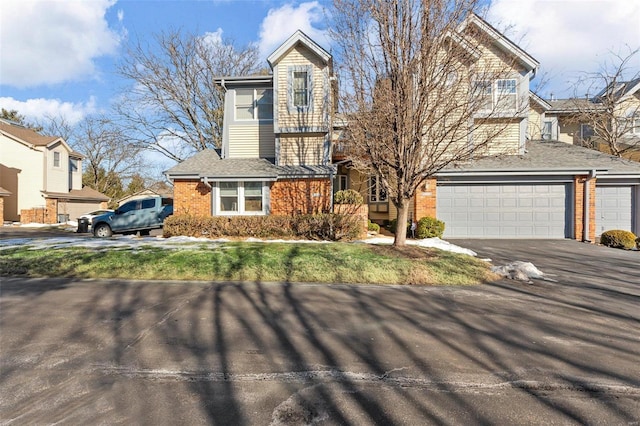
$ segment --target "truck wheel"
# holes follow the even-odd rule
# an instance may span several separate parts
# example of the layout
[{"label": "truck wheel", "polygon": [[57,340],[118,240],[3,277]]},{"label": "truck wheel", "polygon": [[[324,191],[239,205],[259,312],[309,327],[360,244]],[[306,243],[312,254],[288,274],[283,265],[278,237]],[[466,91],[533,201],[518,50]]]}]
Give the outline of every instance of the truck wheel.
[{"label": "truck wheel", "polygon": [[96,226],[94,232],[94,236],[102,238],[111,237],[113,233],[109,225],[103,223]]}]

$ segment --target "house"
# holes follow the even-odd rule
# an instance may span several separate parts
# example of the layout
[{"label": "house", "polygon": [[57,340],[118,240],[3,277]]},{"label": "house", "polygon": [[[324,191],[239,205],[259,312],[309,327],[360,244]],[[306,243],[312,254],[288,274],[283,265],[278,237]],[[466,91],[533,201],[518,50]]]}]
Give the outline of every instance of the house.
[{"label": "house", "polygon": [[[604,230],[618,228],[640,233],[640,164],[563,142],[561,119],[551,103],[530,92],[529,82],[536,74],[539,62],[475,14],[460,27],[460,31],[482,32],[484,45],[480,46],[477,60],[502,63],[512,68],[509,74],[487,84],[487,102],[496,102],[495,93],[509,89],[510,102],[514,106],[512,115],[499,117],[508,125],[483,156],[443,169],[423,184],[410,204],[410,217],[416,220],[425,216],[437,217],[446,223],[445,238],[565,238],[594,241]],[[299,30],[268,58],[273,74],[266,76],[220,78],[217,83],[226,91],[222,150],[201,152],[165,172],[174,183],[175,214],[217,215],[309,213],[331,209],[331,192],[349,188],[359,190],[367,201],[369,219],[383,224],[397,217],[397,212],[375,176],[366,176],[349,166],[348,120],[334,113],[334,81],[331,56]]]},{"label": "house", "polygon": [[169,185],[164,182],[156,182],[144,189],[122,198],[123,199],[118,200],[118,205],[122,205],[128,201],[147,198],[152,197],[173,198],[173,188]]},{"label": "house", "polygon": [[333,113],[333,65],[331,55],[302,32],[297,31],[267,58],[272,75],[221,78],[216,81],[225,92],[222,147],[220,151],[212,150],[202,151],[165,172],[174,185],[174,214],[211,215],[251,215],[313,213],[330,211],[332,201],[332,180],[334,172],[330,155],[331,120]]},{"label": "house", "polygon": [[88,187],[82,187],[82,155],[76,152],[60,137],[42,135],[33,130],[0,118],[0,195],[2,202],[2,221],[29,223],[56,223],[75,218],[88,211],[106,207],[108,197]]}]

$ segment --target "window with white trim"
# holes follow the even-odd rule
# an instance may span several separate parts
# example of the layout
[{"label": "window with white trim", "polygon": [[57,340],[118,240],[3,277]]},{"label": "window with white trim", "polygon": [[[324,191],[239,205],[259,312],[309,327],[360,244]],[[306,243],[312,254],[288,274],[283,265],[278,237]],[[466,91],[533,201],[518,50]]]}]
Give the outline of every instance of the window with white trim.
[{"label": "window with white trim", "polygon": [[499,79],[494,82],[488,81],[478,81],[474,83],[474,94],[477,98],[478,112],[490,112],[494,110],[505,112],[514,112],[517,108],[518,103],[517,88],[517,79]]},{"label": "window with white trim", "polygon": [[517,107],[517,83],[515,79],[500,79],[496,81],[496,105],[500,110],[504,110],[515,111]]},{"label": "window with white trim", "polygon": [[240,215],[244,214],[249,215],[262,214],[266,214],[265,209],[264,195],[265,193],[264,187],[265,183],[260,181],[233,181],[229,182],[219,182],[217,198],[216,202],[217,206],[216,210],[221,215]]},{"label": "window with white trim", "polygon": [[543,124],[542,135],[542,139],[547,140],[551,140],[552,138],[553,121],[544,121]]},{"label": "window with white trim", "polygon": [[58,168],[62,167],[61,166],[61,153],[58,151],[54,151],[53,154],[53,167]]},{"label": "window with white trim", "polygon": [[386,191],[381,182],[379,178],[375,176],[371,176],[369,180],[369,203],[383,202],[387,202],[387,195]]},{"label": "window with white trim", "polygon": [[272,89],[250,89],[240,88],[235,90],[235,116],[236,120],[273,120],[273,93]]}]

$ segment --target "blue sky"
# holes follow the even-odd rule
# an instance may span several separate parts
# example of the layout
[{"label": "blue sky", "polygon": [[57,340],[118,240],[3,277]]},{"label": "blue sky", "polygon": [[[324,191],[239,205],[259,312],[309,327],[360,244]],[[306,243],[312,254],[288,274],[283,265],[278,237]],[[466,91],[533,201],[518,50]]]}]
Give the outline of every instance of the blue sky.
[{"label": "blue sky", "polygon": [[[106,111],[123,83],[114,72],[114,66],[122,56],[127,41],[134,38],[146,39],[160,31],[171,28],[181,28],[203,34],[209,32],[232,38],[239,44],[256,43],[265,57],[297,29],[301,29],[326,48],[332,50],[324,29],[331,24],[325,18],[324,7],[329,5],[329,1],[225,0],[173,1],[129,0],[3,0],[0,16],[0,107],[17,110],[31,119],[62,115],[73,124],[92,112]],[[540,92],[544,98],[552,92],[558,97],[568,97],[572,92],[570,83],[578,72],[596,71],[610,50],[617,51],[626,45],[635,48],[640,47],[640,0],[492,0],[489,16],[490,23],[500,29],[507,29],[506,34],[541,63],[541,70],[551,81]],[[640,54],[631,66],[640,71]]]}]

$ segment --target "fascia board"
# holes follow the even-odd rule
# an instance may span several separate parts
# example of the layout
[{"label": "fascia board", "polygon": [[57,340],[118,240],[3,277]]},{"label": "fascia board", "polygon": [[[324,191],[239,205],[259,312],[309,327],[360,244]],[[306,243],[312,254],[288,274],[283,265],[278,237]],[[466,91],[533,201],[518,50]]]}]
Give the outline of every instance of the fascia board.
[{"label": "fascia board", "polygon": [[298,30],[275,50],[272,54],[268,56],[267,61],[272,68],[282,57],[290,49],[298,43],[302,43],[326,63],[328,64],[331,59],[331,55],[319,45],[300,30]]}]

